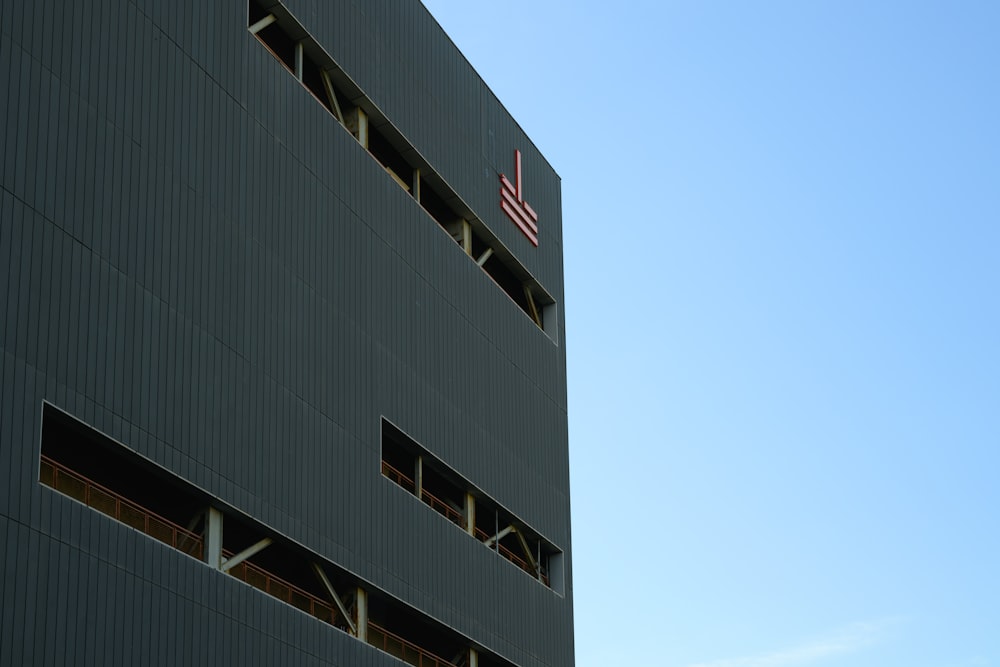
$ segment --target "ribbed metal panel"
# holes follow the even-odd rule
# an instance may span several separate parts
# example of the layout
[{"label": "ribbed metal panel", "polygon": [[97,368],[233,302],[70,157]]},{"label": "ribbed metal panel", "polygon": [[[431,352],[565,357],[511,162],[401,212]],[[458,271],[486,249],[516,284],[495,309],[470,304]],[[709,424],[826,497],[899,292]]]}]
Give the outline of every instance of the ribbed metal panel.
[{"label": "ribbed metal panel", "polygon": [[[432,17],[419,3],[377,0],[361,3],[288,0],[285,5],[452,187],[459,193],[500,239],[557,300],[562,303],[561,224],[560,179]],[[536,250],[500,210],[498,172],[513,173],[515,148],[523,151],[525,196],[540,216],[540,245]]]},{"label": "ribbed metal panel", "polygon": [[[519,666],[573,663],[566,409],[565,347],[543,334],[246,30],[246,3],[181,1],[134,4],[120,0],[74,3],[0,1],[0,119],[0,471],[0,664],[286,664],[391,665],[391,658],[37,484],[41,405],[46,399],[162,466]],[[291,0],[287,6],[555,298],[563,301],[558,178],[419,2]],[[566,595],[560,597],[473,540],[380,474],[380,417],[386,416],[453,468],[567,553]],[[515,147],[524,153],[526,197],[540,214],[540,246],[535,250],[499,210],[497,171],[512,172]]]}]

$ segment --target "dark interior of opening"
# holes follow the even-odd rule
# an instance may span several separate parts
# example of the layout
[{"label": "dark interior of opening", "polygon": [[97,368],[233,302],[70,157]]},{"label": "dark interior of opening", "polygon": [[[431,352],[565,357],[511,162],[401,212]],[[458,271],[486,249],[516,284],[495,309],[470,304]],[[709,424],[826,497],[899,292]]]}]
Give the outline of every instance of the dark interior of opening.
[{"label": "dark interior of opening", "polygon": [[[468,655],[468,649],[452,635],[444,631],[400,605],[394,604],[389,599],[369,600],[369,620],[391,633],[441,658],[458,664],[463,657]],[[369,642],[379,647],[411,664],[428,664],[426,658],[422,661],[410,651],[404,656],[398,645],[391,640],[386,641],[377,630],[369,627]]]},{"label": "dark interior of opening", "polygon": [[[382,420],[382,460],[394,470],[382,469],[385,475],[411,492],[415,493],[415,481],[418,456],[421,457],[422,500],[457,525],[464,528],[464,511],[465,489],[442,471],[442,467],[435,465],[433,458],[426,454],[419,445],[400,430],[387,421]],[[407,479],[400,479],[399,473],[405,475]],[[449,509],[444,509],[442,503]]]},{"label": "dark interior of opening", "polygon": [[[124,499],[202,537],[205,530],[205,511],[209,504],[207,496],[83,423],[46,404],[43,409],[41,454],[72,473],[61,472],[66,481],[55,488],[98,509],[93,503],[95,493],[91,491],[89,497],[84,497],[71,482],[81,476]],[[231,574],[274,595],[307,611],[309,607],[302,596],[284,593],[282,581],[287,582],[319,600],[329,602],[329,595],[319,580],[305,554],[280,540],[247,559],[248,563],[263,569],[270,576],[266,586],[264,576],[247,575],[245,570],[230,570]],[[223,518],[223,548],[227,556],[237,554],[267,536],[262,529],[230,513]],[[331,571],[327,574],[336,587],[345,584],[341,575]],[[53,487],[52,480],[44,479],[46,467],[42,465],[43,482]],[[189,554],[200,557],[203,552]]]},{"label": "dark interior of opening", "polygon": [[465,491],[460,487],[452,483],[443,476],[425,461],[423,465],[423,488],[439,500],[443,501],[454,510],[460,513],[464,513]]},{"label": "dark interior of opening", "polygon": [[376,129],[369,126],[369,153],[384,167],[391,170],[407,187],[412,193],[413,181],[413,168],[387,139]]},{"label": "dark interior of opening", "polygon": [[[327,593],[315,574],[307,557],[279,540],[245,560],[292,584],[319,598],[327,598]],[[265,536],[258,527],[240,521],[231,515],[227,515],[224,520],[223,537],[223,550],[229,554],[237,554],[256,543]]]},{"label": "dark interior of opening", "polygon": [[472,258],[477,259],[490,247],[487,243],[481,239],[479,235],[474,232],[473,231],[471,244]]},{"label": "dark interior of opening", "polygon": [[452,210],[435,190],[424,183],[421,188],[421,205],[430,216],[440,225],[446,228],[459,217]]},{"label": "dark interior of opening", "polygon": [[[60,466],[181,526],[187,525],[193,533],[204,534],[205,510],[211,504],[207,494],[155,465],[94,429],[46,403],[43,408],[42,455]],[[262,526],[242,515],[227,511],[223,517],[222,533],[224,557],[231,558],[268,536],[274,540],[270,545],[231,568],[228,574],[347,632],[349,627],[314,570],[313,563],[321,563],[325,575],[340,595],[351,616],[356,615],[356,580],[346,572],[320,559],[300,546],[268,531]],[[410,608],[374,590],[368,590],[369,618],[372,623],[418,647],[403,649],[402,644],[369,625],[369,643],[413,664],[420,664],[419,650],[458,664],[469,654],[462,638]],[[412,441],[385,421],[383,453],[400,466],[415,456]],[[457,487],[432,471],[431,479],[438,493],[452,497]]]},{"label": "dark interior of opening", "polygon": [[256,33],[257,37],[290,72],[294,73],[295,59],[295,42],[281,27],[277,22],[275,22]]},{"label": "dark interior of opening", "polygon": [[104,435],[46,403],[43,409],[42,440],[41,453],[60,464],[99,485],[182,527],[186,526],[204,511],[206,498],[192,489],[179,485],[160,469]]},{"label": "dark interior of opening", "polygon": [[475,518],[475,528],[478,539],[482,539],[482,535],[489,536],[494,535],[500,529],[505,526],[499,525],[499,518],[494,509],[481,502],[477,502]]},{"label": "dark interior of opening", "polygon": [[322,80],[320,67],[310,57],[303,57],[303,74],[302,83],[313,95],[329,112],[333,113],[334,111],[331,105]]},{"label": "dark interior of opening", "polygon": [[523,283],[493,254],[486,262],[483,267],[484,269],[493,279],[511,298],[520,308],[530,315],[529,306],[524,293]]},{"label": "dark interior of opening", "polygon": [[251,1],[248,4],[248,26],[251,26],[268,15],[268,12],[255,2]]},{"label": "dark interior of opening", "polygon": [[391,424],[383,420],[382,425],[382,460],[394,470],[406,476],[407,480],[398,480],[395,471],[382,471],[413,494],[414,490],[413,482],[417,452],[412,443],[404,434]]},{"label": "dark interior of opening", "polygon": [[[560,553],[558,549],[517,520],[511,513],[473,489],[453,472],[449,470],[407,435],[388,421],[382,419],[382,461],[408,477],[401,483],[396,473],[384,469],[382,473],[414,494],[415,490],[411,481],[415,476],[416,460],[418,456],[422,458],[423,501],[455,524],[464,529],[466,525],[465,510],[465,493],[472,493],[475,497],[475,538],[484,543],[509,526],[514,526],[518,532],[509,532],[500,539],[499,546],[490,546],[534,577],[538,575],[531,567],[532,559],[542,567],[543,583],[549,586],[549,563],[551,555]],[[530,557],[525,552],[521,538],[526,542]],[[441,509],[440,503],[447,505],[449,510]],[[433,495],[433,501],[427,494]]]}]

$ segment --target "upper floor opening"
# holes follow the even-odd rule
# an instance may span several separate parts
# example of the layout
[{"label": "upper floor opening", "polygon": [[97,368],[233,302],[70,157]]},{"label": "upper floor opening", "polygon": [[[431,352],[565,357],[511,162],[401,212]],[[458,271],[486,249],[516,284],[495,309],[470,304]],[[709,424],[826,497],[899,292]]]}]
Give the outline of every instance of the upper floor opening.
[{"label": "upper floor opening", "polygon": [[261,4],[260,0],[248,0],[248,30],[318,102],[345,128],[384,170],[389,178],[410,195],[421,208],[492,281],[528,317],[554,342],[558,341],[559,314],[556,301],[499,240],[432,166],[302,26],[280,3]]}]

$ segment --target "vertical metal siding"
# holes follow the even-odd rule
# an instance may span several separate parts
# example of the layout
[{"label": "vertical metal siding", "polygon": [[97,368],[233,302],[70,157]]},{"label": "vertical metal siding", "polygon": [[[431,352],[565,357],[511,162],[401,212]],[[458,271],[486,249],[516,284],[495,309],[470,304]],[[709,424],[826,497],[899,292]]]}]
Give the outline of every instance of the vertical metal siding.
[{"label": "vertical metal siding", "polygon": [[[46,398],[152,459],[520,665],[571,664],[571,593],[560,598],[481,546],[379,475],[379,417],[385,413],[452,466],[563,548],[569,549],[564,347],[553,345],[245,30],[243,3],[166,2],[137,5],[114,0],[62,10],[57,2],[0,2],[0,89],[8,90],[0,155],[0,378],[0,468],[10,473],[0,497],[0,534],[4,534],[0,663],[178,664],[395,664],[394,660],[307,618],[37,484],[39,411]],[[562,274],[556,227],[536,253],[498,210],[496,169],[504,170],[515,145],[526,153],[528,200],[553,221],[558,215],[558,180],[418,2],[331,3],[289,2],[321,42],[561,302]]]}]

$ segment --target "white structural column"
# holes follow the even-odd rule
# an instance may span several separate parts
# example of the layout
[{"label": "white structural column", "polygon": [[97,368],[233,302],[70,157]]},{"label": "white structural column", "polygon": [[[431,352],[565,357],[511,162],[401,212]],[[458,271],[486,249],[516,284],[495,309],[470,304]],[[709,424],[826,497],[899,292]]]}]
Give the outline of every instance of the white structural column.
[{"label": "white structural column", "polygon": [[368,127],[368,118],[366,112],[359,107],[356,107],[347,119],[347,127],[353,133],[360,144],[367,150],[369,146]]},{"label": "white structural column", "polygon": [[362,588],[358,586],[356,594],[356,635],[358,639],[367,642],[368,607],[367,602],[367,596],[366,591]]},{"label": "white structural column", "polygon": [[300,82],[303,80],[304,70],[304,55],[303,42],[300,41],[295,44],[294,59],[295,76]]},{"label": "white structural column", "polygon": [[467,492],[465,495],[465,508],[466,528],[467,534],[474,536],[475,534],[475,498],[472,494]]},{"label": "white structural column", "polygon": [[418,455],[415,460],[414,480],[415,490],[415,495],[420,499],[422,499],[423,482],[423,473],[422,456]]},{"label": "white structural column", "polygon": [[223,515],[219,510],[213,507],[209,507],[206,511],[204,541],[204,558],[206,563],[215,569],[219,569],[222,563],[223,523]]},{"label": "white structural column", "polygon": [[472,230],[471,225],[467,220],[461,219],[462,227],[462,246],[464,251],[467,255],[472,256]]},{"label": "white structural column", "polygon": [[369,148],[369,141],[368,118],[367,114],[360,108],[358,110],[358,140],[366,150]]},{"label": "white structural column", "polygon": [[469,648],[469,654],[468,667],[478,667],[478,652],[473,648]]}]

